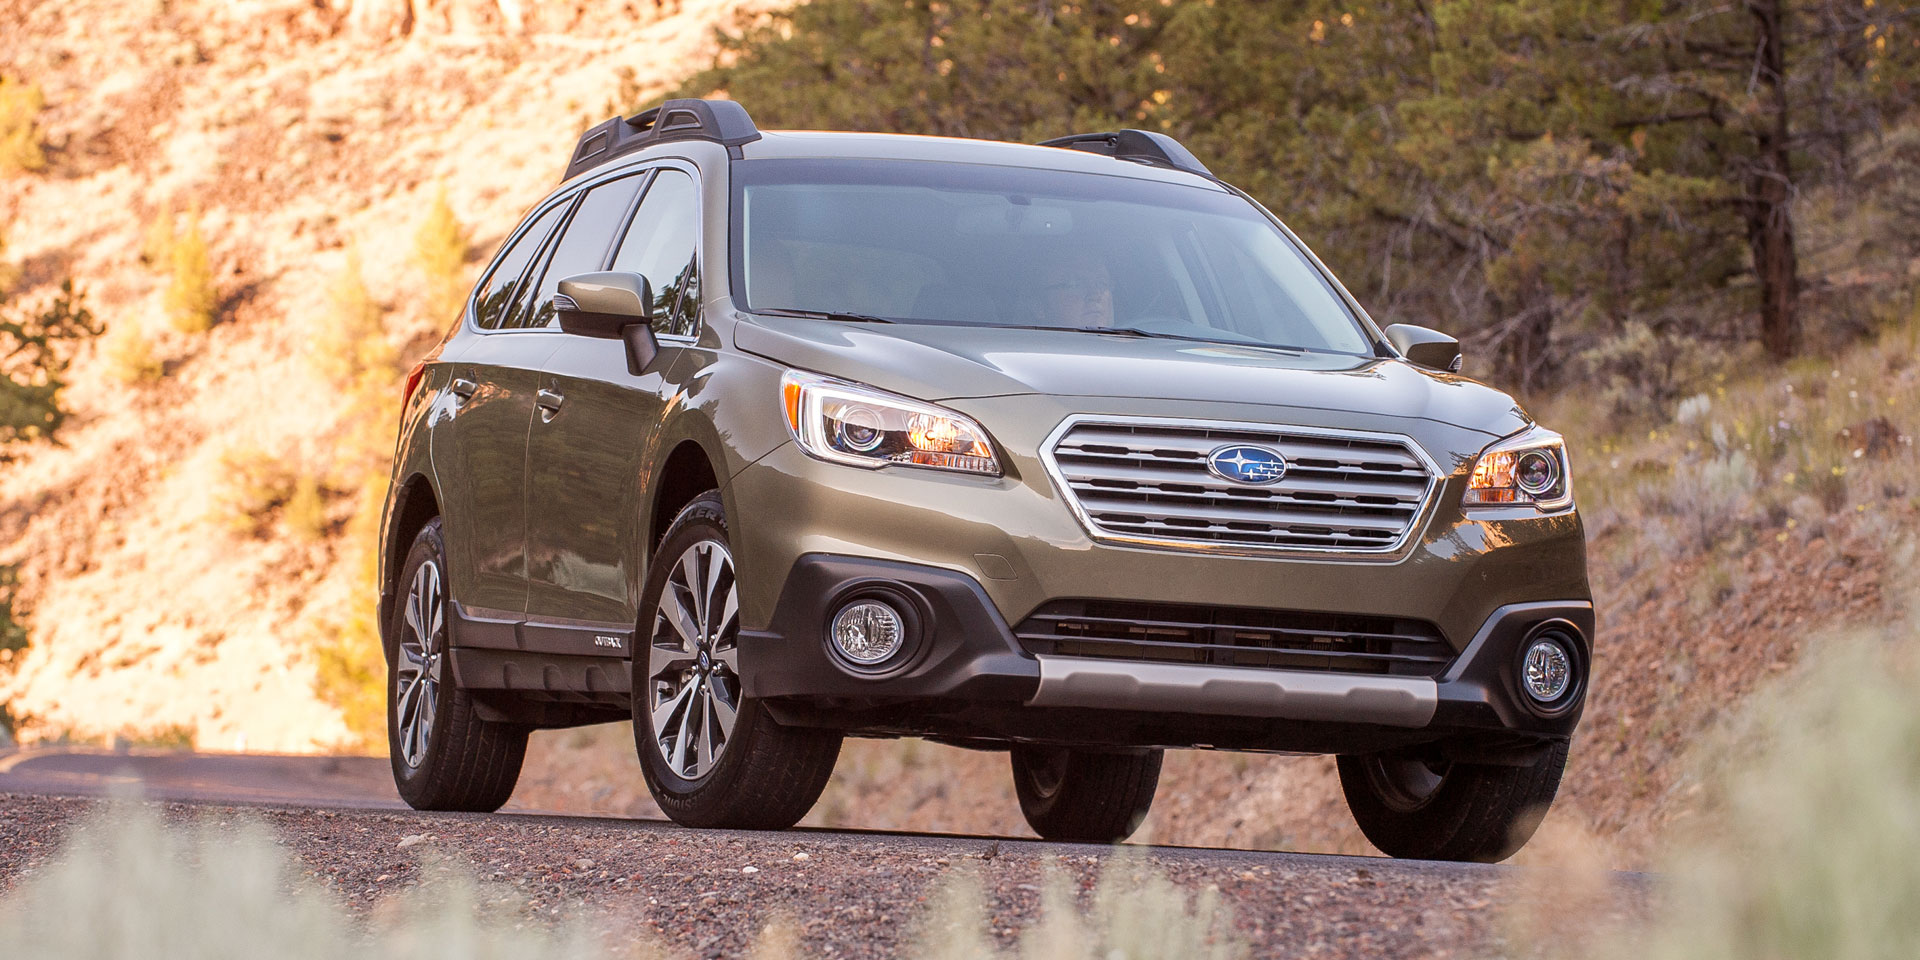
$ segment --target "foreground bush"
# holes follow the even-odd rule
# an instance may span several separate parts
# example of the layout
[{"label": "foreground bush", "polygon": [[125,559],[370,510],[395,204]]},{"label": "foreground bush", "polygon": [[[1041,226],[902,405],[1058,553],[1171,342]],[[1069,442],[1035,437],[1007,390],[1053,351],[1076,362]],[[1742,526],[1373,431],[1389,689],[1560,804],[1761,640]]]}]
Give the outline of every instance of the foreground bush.
[{"label": "foreground bush", "polygon": [[76,830],[77,838],[59,861],[35,874],[0,906],[0,943],[12,960],[109,960],[113,958],[282,958],[286,960],[461,959],[574,960],[610,955],[585,928],[575,927],[515,929],[513,912],[487,909],[482,890],[455,876],[424,883],[402,896],[403,901],[374,921],[357,921],[322,887],[300,881],[290,857],[259,827],[166,829],[146,810],[126,804]]},{"label": "foreground bush", "polygon": [[[74,830],[74,838],[56,861],[34,873],[0,905],[0,942],[10,960],[112,960],[160,957],[233,958],[273,957],[288,960],[427,960],[654,958],[673,955],[614,926],[578,920],[553,924],[527,922],[528,910],[512,893],[476,883],[462,871],[443,864],[426,863],[419,880],[362,918],[351,913],[325,887],[302,877],[296,861],[260,826],[205,823],[192,828],[166,827],[149,809],[122,801]],[[1061,874],[1050,879],[1042,895],[1042,917],[1026,931],[1015,956],[1029,960],[1229,960],[1246,952],[1232,935],[1230,917],[1211,892],[1191,901],[1183,890],[1149,869],[1120,860],[1109,867],[1083,913],[1076,902],[1075,885]],[[988,932],[982,889],[964,873],[933,898],[910,955],[936,960],[998,957]],[[803,955],[795,928],[777,923],[766,930],[752,956],[772,960]]]},{"label": "foreground bush", "polygon": [[1656,920],[1643,929],[1617,928],[1585,949],[1567,946],[1567,938],[1549,938],[1543,954],[1605,960],[1840,960],[1912,957],[1920,935],[1920,776],[1920,672],[1911,623],[1825,641],[1808,652],[1805,671],[1754,697],[1699,749],[1701,804],[1670,831],[1673,853],[1661,867],[1666,879],[1656,888]]}]

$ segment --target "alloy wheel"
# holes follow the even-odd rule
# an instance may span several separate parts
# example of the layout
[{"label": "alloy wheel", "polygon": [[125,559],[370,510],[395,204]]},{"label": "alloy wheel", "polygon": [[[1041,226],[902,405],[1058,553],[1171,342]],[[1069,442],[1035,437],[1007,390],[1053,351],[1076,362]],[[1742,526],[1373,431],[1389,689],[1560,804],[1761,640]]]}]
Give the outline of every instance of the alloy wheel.
[{"label": "alloy wheel", "polygon": [[1060,790],[1066,779],[1071,761],[1070,751],[1064,747],[1025,747],[1024,751],[1027,779],[1037,797],[1050,798]]},{"label": "alloy wheel", "polygon": [[418,768],[426,758],[437,708],[439,688],[443,678],[446,651],[443,581],[437,562],[430,559],[417,568],[405,601],[403,626],[396,669],[395,718],[400,730],[399,741],[403,759],[409,767]]},{"label": "alloy wheel", "polygon": [[741,686],[738,658],[738,604],[733,562],[727,547],[716,539],[700,540],[680,555],[663,587],[652,629],[647,673],[648,703],[656,746],[672,773],[686,781],[697,780],[713,772],[733,733],[741,703]]},{"label": "alloy wheel", "polygon": [[1365,765],[1368,779],[1379,797],[1389,808],[1402,812],[1412,812],[1420,809],[1437,794],[1446,781],[1451,765],[1443,761],[1434,761],[1404,753],[1386,753],[1367,758]]}]

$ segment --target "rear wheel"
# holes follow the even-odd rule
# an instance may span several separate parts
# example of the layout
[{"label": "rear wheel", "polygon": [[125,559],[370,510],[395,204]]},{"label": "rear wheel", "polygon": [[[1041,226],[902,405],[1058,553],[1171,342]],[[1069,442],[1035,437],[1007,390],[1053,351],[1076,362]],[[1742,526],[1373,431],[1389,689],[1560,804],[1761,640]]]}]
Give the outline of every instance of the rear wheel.
[{"label": "rear wheel", "polygon": [[1530,839],[1555,795],[1567,759],[1568,741],[1557,741],[1531,764],[1511,766],[1448,762],[1411,750],[1338,757],[1338,771],[1351,812],[1369,841],[1390,857],[1458,861],[1497,862],[1511,856]]},{"label": "rear wheel", "polygon": [[1070,748],[1020,745],[1010,751],[1017,796],[1023,813],[1033,830],[1046,840],[1114,844],[1129,838],[1147,816],[1156,790],[1163,757],[1162,749],[1096,751]]},{"label": "rear wheel", "polygon": [[633,664],[633,703],[636,746],[649,789],[662,810],[678,824],[700,827],[783,829],[794,824],[810,810],[831,776],[843,738],[838,732],[783,727],[743,693],[740,670],[738,593],[723,506],[716,492],[696,498],[677,516],[657,551],[644,596],[640,636],[648,642],[636,648]]},{"label": "rear wheel", "polygon": [[492,812],[509,799],[522,766],[529,730],[521,725],[490,722],[477,717],[472,696],[458,687],[452,672],[449,654],[445,552],[439,519],[432,520],[418,533],[401,573],[404,592],[391,615],[387,636],[393,639],[389,654],[388,713],[389,753],[398,792],[415,809]]}]

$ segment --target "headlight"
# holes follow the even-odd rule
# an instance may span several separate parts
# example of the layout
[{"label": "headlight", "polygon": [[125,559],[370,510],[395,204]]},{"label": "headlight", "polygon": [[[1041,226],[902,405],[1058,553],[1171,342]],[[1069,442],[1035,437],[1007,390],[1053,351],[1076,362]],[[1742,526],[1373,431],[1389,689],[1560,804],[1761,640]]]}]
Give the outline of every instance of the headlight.
[{"label": "headlight", "polygon": [[786,420],[803,449],[819,458],[873,469],[890,465],[909,465],[992,476],[1003,474],[986,432],[976,421],[952,410],[848,382],[789,370],[781,380]]},{"label": "headlight", "polygon": [[1572,492],[1563,437],[1537,425],[1494,444],[1481,453],[1475,464],[1463,502],[1467,506],[1531,505],[1543,511],[1562,509],[1572,504]]}]

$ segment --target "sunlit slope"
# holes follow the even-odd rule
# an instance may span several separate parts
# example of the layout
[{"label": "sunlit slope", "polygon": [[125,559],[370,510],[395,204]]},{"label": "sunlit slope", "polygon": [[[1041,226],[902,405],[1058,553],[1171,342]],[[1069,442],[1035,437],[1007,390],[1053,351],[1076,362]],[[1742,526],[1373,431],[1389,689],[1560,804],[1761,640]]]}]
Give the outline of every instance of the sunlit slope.
[{"label": "sunlit slope", "polygon": [[[442,185],[458,218],[471,228],[471,259],[483,259],[526,207],[553,186],[579,129],[703,64],[712,29],[741,5],[710,0],[631,4],[589,1],[535,5],[516,34],[492,4],[453,4],[454,16],[417,17],[405,38],[382,40],[341,13],[309,2],[28,3],[0,34],[0,63],[45,89],[49,170],[0,182],[8,260],[20,265],[23,295],[72,273],[111,334],[76,363],[65,447],[38,449],[0,471],[0,562],[20,565],[33,645],[0,691],[29,736],[191,738],[204,748],[301,751],[329,748],[347,736],[336,710],[314,697],[312,644],[357,604],[352,515],[360,506],[363,418],[321,354],[341,350],[335,290],[354,251],[394,352],[415,355],[443,328],[412,254],[416,229]],[[182,224],[198,215],[221,308],[210,332],[182,334],[167,322],[167,264],[142,262],[153,219],[168,208]],[[138,333],[166,373],[157,380],[128,379],[115,365],[115,337]],[[291,529],[274,477],[304,477],[319,495],[319,513]]]}]

